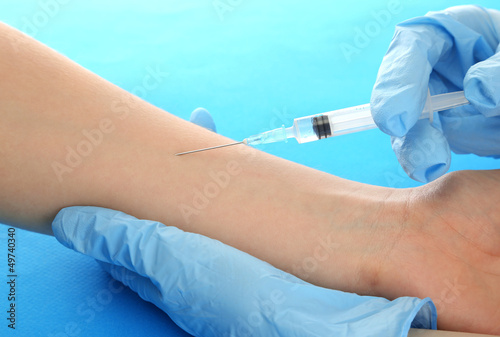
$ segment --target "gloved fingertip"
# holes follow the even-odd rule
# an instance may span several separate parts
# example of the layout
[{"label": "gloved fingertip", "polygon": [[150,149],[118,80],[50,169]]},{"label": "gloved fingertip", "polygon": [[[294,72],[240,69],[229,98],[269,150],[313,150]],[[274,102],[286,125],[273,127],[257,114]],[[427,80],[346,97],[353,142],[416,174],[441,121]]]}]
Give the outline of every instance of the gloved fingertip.
[{"label": "gloved fingertip", "polygon": [[449,164],[445,163],[437,163],[426,168],[414,168],[413,172],[408,172],[409,176],[413,179],[423,183],[428,183],[435,180],[443,175],[447,172],[449,168]]},{"label": "gloved fingertip", "polygon": [[82,253],[96,257],[95,255],[102,256],[102,247],[106,244],[106,240],[100,240],[106,235],[106,231],[118,234],[122,233],[118,230],[112,227],[112,219],[117,216],[134,218],[122,213],[108,209],[91,206],[73,206],[62,209],[57,215],[52,223],[52,228],[54,235],[58,241],[66,247]]},{"label": "gloved fingertip", "polygon": [[407,112],[403,112],[392,116],[386,119],[384,123],[380,123],[380,129],[384,132],[392,136],[401,137],[405,135],[408,131],[407,122]]},{"label": "gloved fingertip", "polygon": [[416,103],[414,97],[417,94],[402,92],[389,96],[385,93],[380,93],[380,89],[375,88],[372,93],[372,97],[370,103],[370,107],[374,122],[378,126],[380,130],[389,135],[395,137],[401,137],[405,136],[418,120],[420,116],[418,112],[418,103]]},{"label": "gloved fingertip", "polygon": [[408,132],[405,136],[400,138],[396,137],[392,137],[392,146],[401,165],[409,177],[420,182],[427,183],[436,179],[447,172],[449,168],[451,160],[451,151],[448,143],[443,133],[429,124],[428,120],[421,120],[412,128]]},{"label": "gloved fingertip", "polygon": [[493,87],[491,84],[487,83],[480,77],[470,76],[464,83],[464,89],[466,97],[477,110],[482,114],[487,117],[495,116],[500,114],[500,97],[493,91]]},{"label": "gloved fingertip", "polygon": [[196,108],[192,113],[190,118],[190,122],[196,124],[216,133],[216,128],[215,123],[211,115],[206,109],[202,108]]},{"label": "gloved fingertip", "polygon": [[163,303],[161,302],[162,296],[159,289],[149,277],[142,276],[135,272],[124,267],[97,260],[96,260],[100,267],[113,278],[134,291],[143,299],[153,303],[162,309]]},{"label": "gloved fingertip", "polygon": [[480,113],[487,117],[496,116],[500,115],[500,86],[498,81],[498,77],[500,74],[500,53],[499,53],[481,62],[476,63],[468,70],[464,80],[464,88],[465,96]]},{"label": "gloved fingertip", "polygon": [[[107,272],[110,276],[127,286],[133,288],[135,283],[143,279],[147,279],[147,278],[136,273],[135,271],[127,269],[126,267],[120,266],[106,262],[98,260],[96,261],[103,271]],[[151,281],[148,279],[149,283]]]},{"label": "gloved fingertip", "polygon": [[60,210],[54,219],[52,223],[52,230],[55,237],[60,243],[69,248],[72,249],[72,244],[70,240],[68,240],[68,235],[67,231],[69,225],[76,223],[75,211],[77,213],[77,207],[67,207]]}]

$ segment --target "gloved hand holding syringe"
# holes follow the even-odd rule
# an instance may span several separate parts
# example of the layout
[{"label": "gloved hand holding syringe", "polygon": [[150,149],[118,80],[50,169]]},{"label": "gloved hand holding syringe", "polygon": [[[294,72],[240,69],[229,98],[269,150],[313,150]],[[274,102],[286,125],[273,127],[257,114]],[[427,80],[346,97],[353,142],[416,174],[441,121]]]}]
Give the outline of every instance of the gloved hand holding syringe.
[{"label": "gloved hand holding syringe", "polygon": [[[273,130],[267,131],[245,138],[243,141],[190,151],[175,154],[181,155],[240,144],[257,145],[282,141],[286,141],[289,138],[295,138],[300,143],[304,143],[345,134],[376,128],[371,112],[369,104],[356,106],[342,109],[294,119],[293,126],[287,128],[284,126]],[[466,99],[463,91],[458,91],[432,96],[429,93],[420,119],[429,118],[432,124],[434,112],[442,111],[468,104],[470,102]]]}]

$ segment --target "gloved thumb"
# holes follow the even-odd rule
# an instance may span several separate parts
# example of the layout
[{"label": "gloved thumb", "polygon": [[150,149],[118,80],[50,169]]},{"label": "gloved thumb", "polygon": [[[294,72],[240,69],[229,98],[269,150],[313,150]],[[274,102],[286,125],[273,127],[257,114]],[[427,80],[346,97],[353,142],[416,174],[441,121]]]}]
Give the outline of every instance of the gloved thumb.
[{"label": "gloved thumb", "polygon": [[446,173],[449,169],[451,158],[450,148],[446,139],[442,133],[437,129],[430,125],[428,120],[421,120],[402,137],[392,137],[392,145],[393,149],[396,154],[401,165],[407,174],[412,178],[418,181],[426,183],[434,180]]},{"label": "gloved thumb", "polygon": [[500,115],[500,46],[499,46],[495,55],[481,62],[479,62],[470,67],[464,79],[464,88],[465,96],[476,109],[482,114],[487,117],[498,116]]},{"label": "gloved thumb", "polygon": [[162,308],[162,304],[160,300],[162,296],[160,289],[149,277],[142,276],[135,272],[124,267],[97,260],[102,269],[109,273],[113,278],[121,282],[137,293],[141,298],[149,302],[153,303],[160,308]]},{"label": "gloved thumb", "polygon": [[192,113],[190,118],[190,122],[196,124],[209,130],[213,132],[217,133],[216,126],[214,121],[210,113],[205,109],[200,107],[200,108],[195,109]]}]

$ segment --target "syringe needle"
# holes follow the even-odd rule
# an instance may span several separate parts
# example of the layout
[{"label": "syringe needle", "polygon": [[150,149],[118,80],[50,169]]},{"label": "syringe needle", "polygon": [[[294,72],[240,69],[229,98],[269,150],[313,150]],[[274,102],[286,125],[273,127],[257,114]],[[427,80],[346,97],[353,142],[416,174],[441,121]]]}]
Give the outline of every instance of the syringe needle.
[{"label": "syringe needle", "polygon": [[214,149],[219,148],[236,145],[239,144],[246,144],[246,138],[245,140],[238,142],[222,145],[211,147],[195,150],[179,153],[175,154],[175,156],[178,156],[192,153],[204,151]]}]

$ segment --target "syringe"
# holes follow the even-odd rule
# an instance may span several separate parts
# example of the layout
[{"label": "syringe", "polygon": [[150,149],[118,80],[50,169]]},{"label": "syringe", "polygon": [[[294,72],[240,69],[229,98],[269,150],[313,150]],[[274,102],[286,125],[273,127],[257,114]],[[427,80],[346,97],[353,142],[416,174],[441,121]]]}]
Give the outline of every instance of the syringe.
[{"label": "syringe", "polygon": [[[376,125],[372,118],[369,104],[356,106],[332,111],[298,118],[294,119],[293,126],[286,128],[284,125],[280,128],[267,131],[246,138],[242,141],[203,149],[179,153],[175,155],[180,155],[240,144],[255,145],[284,141],[290,138],[294,138],[300,143],[304,143],[331,137],[376,128]],[[429,118],[432,123],[433,113],[468,104],[470,102],[466,99],[463,91],[454,92],[436,95],[432,96],[428,93],[427,99],[420,119]]]}]

